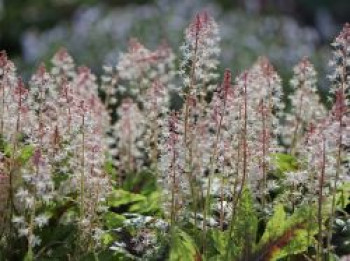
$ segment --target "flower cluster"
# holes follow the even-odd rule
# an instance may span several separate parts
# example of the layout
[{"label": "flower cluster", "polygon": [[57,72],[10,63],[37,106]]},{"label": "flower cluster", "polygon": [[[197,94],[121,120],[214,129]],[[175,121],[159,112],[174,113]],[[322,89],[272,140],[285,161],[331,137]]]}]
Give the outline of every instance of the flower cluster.
[{"label": "flower cluster", "polygon": [[183,137],[184,133],[182,121],[181,120],[176,112],[172,112],[168,117],[168,122],[162,130],[162,134],[160,146],[160,162],[159,167],[161,175],[160,182],[164,188],[165,195],[164,206],[172,220],[172,222],[175,222],[176,216],[178,211],[184,210],[184,199],[183,195],[188,195],[188,182],[185,176],[185,168],[184,164],[185,162],[184,141]]},{"label": "flower cluster", "polygon": [[324,107],[321,103],[318,95],[317,94],[317,87],[316,72],[313,66],[307,58],[303,58],[294,68],[294,75],[291,81],[291,85],[294,91],[295,92],[288,97],[291,103],[291,107],[290,112],[286,114],[285,119],[284,132],[283,130],[284,135],[283,139],[284,143],[289,145],[291,149],[291,154],[295,154],[303,144],[302,143],[302,138],[305,134],[306,131],[309,126],[317,124],[320,120],[326,116],[326,112]]},{"label": "flower cluster", "polygon": [[117,160],[116,164],[117,166],[121,182],[126,173],[140,171],[143,167],[148,166],[154,167],[157,165],[159,153],[158,143],[161,134],[160,129],[165,123],[163,119],[167,112],[169,107],[169,98],[170,92],[173,88],[173,79],[175,75],[174,64],[174,55],[171,49],[165,44],[160,45],[155,51],[150,51],[135,39],[130,39],[127,53],[121,53],[120,58],[115,68],[109,66],[105,67],[106,74],[102,76],[102,89],[105,94],[105,102],[111,113],[114,114],[113,110],[116,109],[115,117],[117,120],[114,125],[110,142],[113,149],[113,153]]},{"label": "flower cluster", "polygon": [[[277,203],[284,203],[289,214],[294,215],[304,205],[308,205],[311,217],[300,220],[318,224],[317,240],[310,240],[320,261],[324,251],[332,248],[333,224],[336,216],[338,190],[348,179],[345,162],[349,159],[350,136],[349,89],[350,25],[346,25],[333,44],[331,84],[332,107],[328,112],[318,99],[316,71],[310,61],[305,57],[294,68],[294,74],[290,83],[294,91],[288,98],[292,109],[287,112],[283,101],[284,95],[281,78],[268,58],[260,57],[252,66],[235,77],[228,68],[224,72],[220,83],[218,79],[219,32],[216,22],[205,12],[200,12],[186,30],[178,74],[183,80],[175,82],[174,54],[168,46],[162,45],[152,52],[134,39],[130,41],[128,51],[122,54],[115,67],[106,66],[99,86],[95,75],[86,67],[76,67],[71,56],[63,48],[53,58],[51,71],[41,64],[27,85],[17,77],[15,67],[4,52],[0,53],[0,189],[5,192],[0,197],[7,205],[0,203],[0,210],[5,212],[0,221],[9,224],[10,229],[0,226],[1,232],[10,233],[13,225],[17,228],[18,235],[26,237],[28,253],[41,243],[39,232],[46,225],[55,221],[65,224],[74,224],[78,230],[81,249],[100,246],[91,242],[103,238],[112,250],[145,258],[162,252],[159,242],[170,230],[172,242],[190,241],[179,225],[184,224],[200,234],[201,249],[192,251],[192,255],[202,255],[207,259],[207,243],[215,237],[216,229],[220,230],[230,246],[230,240],[242,231],[255,230],[260,219],[268,234],[271,224],[266,217]],[[161,191],[162,208],[142,209],[139,213],[160,212],[162,219],[122,211],[136,212],[158,197],[159,191],[136,194],[143,184],[134,186],[134,176],[138,177],[153,179],[148,185],[155,187],[156,179]],[[119,186],[108,204],[107,197],[113,185],[106,172],[113,163],[116,169]],[[170,109],[171,91],[177,90],[177,110]],[[60,208],[71,210],[61,214]],[[101,226],[102,219],[106,222],[106,227]],[[249,221],[241,220],[246,214]],[[265,240],[265,231],[260,240]],[[130,186],[130,192],[123,191]]]},{"label": "flower cluster", "polygon": [[350,91],[349,75],[350,73],[350,59],[349,61],[350,53],[350,24],[346,23],[342,31],[332,44],[333,49],[333,57],[329,64],[333,68],[333,72],[328,77],[332,83],[335,88],[332,88],[334,93],[336,89],[341,88],[344,93],[348,96]]},{"label": "flower cluster", "polygon": [[[180,215],[176,202],[180,199],[182,208],[187,206],[193,210],[195,218],[202,211],[205,225],[207,207],[198,208],[198,202],[214,197],[213,210],[219,212],[219,225],[223,227],[228,212],[234,213],[244,189],[248,185],[264,208],[273,187],[274,180],[271,174],[275,170],[274,156],[285,150],[280,143],[281,136],[292,156],[298,155],[301,159],[298,169],[289,173],[285,184],[296,190],[305,185],[309,185],[308,190],[314,197],[323,197],[323,192],[334,196],[337,187],[345,178],[344,155],[344,145],[349,143],[349,131],[345,95],[343,99],[338,90],[334,107],[328,114],[321,104],[317,94],[315,69],[305,57],[294,69],[294,76],[290,83],[295,90],[289,97],[292,107],[291,112],[285,113],[281,80],[274,68],[267,58],[261,57],[251,68],[237,77],[233,86],[231,73],[226,69],[222,84],[218,85],[210,100],[210,90],[201,85],[201,78],[196,73],[202,74],[201,65],[198,61],[207,57],[197,54],[197,48],[209,43],[201,38],[209,37],[214,21],[204,13],[200,13],[186,31],[183,61],[182,65],[188,64],[187,70],[183,65],[180,74],[184,79],[184,87],[181,92],[184,102],[183,107],[178,114],[168,114],[169,125],[163,128],[162,151],[160,158],[163,176],[162,186],[165,190],[165,197],[168,201],[165,206],[174,222],[174,215]],[[340,86],[347,87],[346,73]],[[320,185],[324,191],[320,193]],[[291,202],[296,204],[296,198]]]},{"label": "flower cluster", "polygon": [[185,39],[184,44],[180,47],[183,57],[180,66],[180,74],[183,80],[184,87],[190,89],[185,91],[192,95],[197,95],[204,96],[208,90],[211,91],[215,89],[218,75],[216,71],[219,63],[218,58],[220,54],[219,41],[220,39],[218,31],[218,27],[214,19],[205,12],[200,12],[195,18],[185,32]]},{"label": "flower cluster", "polygon": [[116,89],[118,94],[122,96],[132,96],[137,102],[141,103],[145,102],[143,96],[148,88],[156,81],[165,86],[168,86],[174,76],[174,55],[169,47],[165,43],[159,46],[155,51],[151,51],[146,48],[135,39],[130,39],[128,47],[128,52],[120,54],[120,57],[116,69],[119,81]]},{"label": "flower cluster", "polygon": [[[31,79],[28,87],[17,77],[13,63],[2,52],[1,59],[1,95],[2,104],[1,108],[2,130],[1,134],[7,154],[2,155],[3,160],[10,161],[2,170],[11,180],[8,199],[12,209],[12,220],[18,229],[19,235],[27,237],[29,249],[41,243],[39,238],[35,233],[49,222],[50,214],[43,208],[51,205],[55,202],[63,202],[70,198],[78,204],[81,212],[75,217],[83,231],[92,231],[96,228],[97,214],[109,190],[109,180],[104,172],[105,156],[106,149],[105,134],[109,124],[109,116],[98,96],[96,78],[88,68],[83,67],[76,69],[73,60],[65,50],[61,50],[53,57],[51,73],[47,71],[44,65],[41,65]],[[80,196],[74,198],[75,193]]]},{"label": "flower cluster", "polygon": [[123,100],[120,106],[117,111],[117,115],[119,116],[119,120],[114,124],[113,129],[114,133],[117,138],[116,142],[117,146],[113,151],[113,155],[117,157],[117,168],[119,172],[120,178],[124,174],[133,172],[140,171],[144,161],[144,156],[141,150],[143,146],[142,134],[144,136],[144,118],[137,105],[131,98],[128,98]]}]

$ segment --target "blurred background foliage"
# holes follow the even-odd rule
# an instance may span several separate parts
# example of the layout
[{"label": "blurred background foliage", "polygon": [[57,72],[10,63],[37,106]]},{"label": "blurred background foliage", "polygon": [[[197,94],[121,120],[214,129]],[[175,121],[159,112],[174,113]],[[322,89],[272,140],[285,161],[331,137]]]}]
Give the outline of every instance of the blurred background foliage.
[{"label": "blurred background foliage", "polygon": [[169,0],[0,0],[0,49],[6,50],[26,77],[30,74],[41,61],[47,61],[60,46],[66,47],[78,63],[90,66],[95,73],[100,73],[102,64],[116,64],[119,52],[126,50],[128,39],[136,37],[149,48],[154,48],[165,39],[177,52],[185,28],[195,13],[206,8],[217,20],[220,25],[222,40],[222,65],[232,68],[236,73],[251,65],[260,54],[268,56],[284,78],[290,75],[292,66],[306,54],[316,64],[321,80],[321,86],[324,85],[326,68],[329,52],[329,44],[345,22],[350,20],[350,0],[183,0],[179,1]]}]

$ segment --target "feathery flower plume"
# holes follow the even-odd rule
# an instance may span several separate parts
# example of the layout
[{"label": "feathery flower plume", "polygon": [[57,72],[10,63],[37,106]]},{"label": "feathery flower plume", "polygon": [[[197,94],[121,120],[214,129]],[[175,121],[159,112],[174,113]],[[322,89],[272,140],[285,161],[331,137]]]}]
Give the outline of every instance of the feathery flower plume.
[{"label": "feathery flower plume", "polygon": [[349,104],[350,86],[350,81],[349,77],[350,73],[350,24],[346,23],[343,28],[341,32],[336,38],[332,44],[333,50],[333,57],[329,64],[333,71],[328,77],[330,80],[333,86],[331,89],[331,92],[335,93],[335,90],[339,88],[345,93],[347,100],[347,104]]},{"label": "feathery flower plume", "polygon": [[52,75],[55,76],[56,81],[60,84],[65,80],[70,80],[74,77],[76,73],[75,70],[75,66],[73,58],[70,56],[66,49],[62,48],[60,48],[53,57],[51,61],[53,66],[51,70]]},{"label": "feathery flower plume", "polygon": [[164,85],[159,81],[154,81],[151,86],[146,92],[143,112],[146,119],[145,122],[145,132],[143,137],[144,143],[145,148],[148,160],[149,160],[152,168],[153,166],[157,172],[157,163],[159,158],[160,152],[158,147],[159,141],[161,134],[162,129],[166,124],[166,118],[169,108],[169,95],[168,91]]},{"label": "feathery flower plume", "polygon": [[119,119],[113,127],[115,137],[117,146],[115,150],[115,156],[117,156],[117,168],[121,176],[130,173],[141,170],[142,165],[144,156],[141,150],[144,146],[144,141],[141,136],[144,135],[144,126],[145,128],[144,118],[137,105],[131,98],[127,98],[122,101],[122,105],[118,108],[117,112]]},{"label": "feathery flower plume", "polygon": [[317,85],[316,72],[313,66],[307,58],[303,58],[293,69],[294,75],[290,83],[295,92],[288,97],[291,103],[291,108],[290,112],[286,114],[285,124],[283,130],[283,138],[284,143],[290,145],[291,153],[294,154],[299,151],[300,146],[302,146],[302,140],[307,128],[311,124],[316,125],[322,118],[326,116],[326,112],[324,107],[320,102],[317,92]]},{"label": "feathery flower plume", "polygon": [[165,198],[164,203],[164,209],[170,218],[172,226],[180,216],[181,218],[181,212],[185,211],[185,196],[188,195],[188,186],[184,171],[185,161],[184,155],[183,136],[184,134],[183,129],[183,125],[177,113],[173,111],[168,117],[168,123],[163,130],[160,146],[161,151],[160,164],[160,168],[162,175],[159,181],[163,188]]},{"label": "feathery flower plume", "polygon": [[174,61],[175,57],[171,49],[165,44],[161,45],[154,51],[150,51],[135,39],[131,39],[129,42],[128,52],[120,55],[119,61],[116,67],[119,79],[119,83],[117,86],[117,93],[125,97],[127,95],[135,98],[137,102],[142,103],[144,102],[143,96],[147,89],[151,87],[154,81],[158,81],[169,89],[171,86],[171,82],[174,76]]},{"label": "feathery flower plume", "polygon": [[267,192],[267,177],[268,173],[271,169],[270,160],[270,155],[278,150],[278,135],[280,134],[279,117],[284,107],[284,103],[282,101],[283,92],[281,83],[281,79],[267,58],[261,57],[251,70],[250,77],[251,75],[250,91],[247,95],[249,100],[254,107],[254,113],[251,117],[255,126],[252,134],[255,136],[252,141],[256,147],[253,160],[256,164],[257,169],[256,170],[260,177],[256,177],[261,180],[260,186],[262,201],[263,205],[264,205]]},{"label": "feathery flower plume", "polygon": [[0,89],[1,87],[0,95],[1,99],[0,112],[1,116],[0,123],[0,129],[2,138],[8,141],[12,139],[14,134],[16,123],[16,118],[12,116],[16,114],[16,106],[17,104],[14,100],[14,90],[18,85],[18,80],[15,67],[12,61],[8,59],[7,55],[5,51],[0,51]]},{"label": "feathery flower plume", "polygon": [[180,75],[184,83],[185,88],[190,90],[185,90],[185,93],[189,93],[191,95],[197,95],[203,97],[206,95],[207,91],[213,91],[216,86],[216,81],[219,75],[216,71],[218,66],[218,57],[220,53],[219,43],[220,39],[219,34],[218,27],[214,19],[206,12],[204,11],[196,15],[196,16],[185,32],[185,40],[183,44],[180,48],[182,53],[182,60],[180,66]]}]

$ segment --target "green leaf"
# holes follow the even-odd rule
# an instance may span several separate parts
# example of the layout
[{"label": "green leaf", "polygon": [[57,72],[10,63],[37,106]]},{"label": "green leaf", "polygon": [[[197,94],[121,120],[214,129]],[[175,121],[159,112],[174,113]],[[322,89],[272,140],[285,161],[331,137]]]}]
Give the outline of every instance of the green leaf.
[{"label": "green leaf", "polygon": [[34,151],[34,147],[31,145],[27,145],[23,147],[20,151],[19,155],[17,159],[19,162],[23,164],[27,162],[32,156]]},{"label": "green leaf", "polygon": [[259,243],[263,245],[267,243],[273,238],[275,238],[281,235],[285,230],[287,226],[286,219],[286,214],[282,205],[277,205],[275,208],[274,214],[273,215],[268,222],[264,233]]},{"label": "green leaf", "polygon": [[230,260],[241,259],[246,260],[251,254],[255,245],[257,229],[258,220],[256,215],[256,211],[253,204],[253,196],[248,188],[244,188],[243,192],[236,211],[236,215],[231,225],[233,234],[230,235],[231,239],[227,246],[228,256]]},{"label": "green leaf", "polygon": [[143,172],[136,173],[132,173],[129,175],[127,175],[126,179],[123,183],[123,189],[129,191],[147,196],[158,190],[157,185],[157,181],[154,174],[149,171],[141,171]]},{"label": "green leaf", "polygon": [[308,234],[306,230],[302,229],[297,229],[299,230],[296,230],[293,236],[293,237],[288,244],[279,251],[274,254],[271,260],[278,260],[281,258],[286,257],[292,254],[297,254],[302,252],[306,250],[309,244],[308,239]]},{"label": "green leaf", "polygon": [[160,213],[160,192],[156,191],[152,193],[147,196],[141,194],[137,194],[123,190],[119,189],[118,190],[114,190],[108,201],[108,206],[114,208],[113,211],[117,212],[121,211],[122,212],[130,212],[142,214],[156,214]]},{"label": "green leaf", "polygon": [[297,210],[289,217],[288,217],[282,205],[276,205],[274,214],[268,222],[264,233],[258,245],[257,249],[271,260],[277,260],[284,257],[301,253],[307,250],[310,245],[314,244],[315,240],[314,236],[317,232],[317,222],[313,222],[316,213],[312,207],[304,207]]},{"label": "green leaf", "polygon": [[108,200],[108,206],[113,207],[119,207],[123,205],[130,205],[136,202],[145,201],[146,199],[146,197],[142,195],[138,194],[135,194],[124,190],[118,189],[116,190],[114,190]]},{"label": "green leaf", "polygon": [[80,261],[122,261],[129,261],[133,260],[132,258],[128,257],[121,253],[117,253],[112,251],[106,250],[105,250],[98,253],[89,253],[85,255],[81,256]]},{"label": "green leaf", "polygon": [[9,144],[5,144],[4,151],[4,153],[7,157],[11,157],[13,150],[11,145]]},{"label": "green leaf", "polygon": [[136,212],[142,214],[155,214],[160,212],[160,193],[157,191],[155,191],[146,198],[143,200],[136,203],[129,208],[129,211],[134,212]]},{"label": "green leaf", "polygon": [[114,239],[113,235],[112,235],[109,233],[104,233],[101,237],[101,243],[102,241],[103,245],[108,246],[114,241]]},{"label": "green leaf", "polygon": [[329,253],[329,261],[340,261],[341,260],[337,255],[333,253]]},{"label": "green leaf", "polygon": [[24,261],[33,261],[34,259],[33,253],[31,249],[29,250],[28,251],[24,258]]},{"label": "green leaf", "polygon": [[350,205],[350,182],[346,182],[344,185],[339,188],[336,197],[336,201],[337,205],[341,207],[341,208],[345,208],[349,203]]},{"label": "green leaf", "polygon": [[186,233],[178,228],[174,228],[172,234],[171,247],[169,259],[171,261],[194,261],[198,252],[195,244],[192,238]]},{"label": "green leaf", "polygon": [[291,155],[282,153],[275,153],[270,155],[272,160],[272,163],[276,168],[280,174],[291,171],[294,171],[298,169],[298,163],[296,158]]},{"label": "green leaf", "polygon": [[117,214],[117,213],[112,212],[109,212],[105,213],[103,218],[104,222],[107,227],[107,228],[111,229],[121,227],[123,223],[126,218],[122,215]]},{"label": "green leaf", "polygon": [[219,253],[220,255],[224,255],[226,250],[227,244],[227,233],[217,229],[211,229],[209,232],[209,234],[211,238],[211,243],[213,244],[209,244],[217,251],[215,252]]},{"label": "green leaf", "polygon": [[117,176],[116,170],[113,165],[113,162],[111,160],[107,160],[109,161],[106,161],[104,165],[104,169],[107,174],[111,176],[112,179],[116,179],[116,174]]},{"label": "green leaf", "polygon": [[66,260],[68,256],[74,253],[76,245],[76,238],[78,230],[77,230],[76,226],[72,225],[64,225],[60,224],[55,226],[46,226],[40,231],[39,236],[42,240],[41,250],[36,252],[41,253],[40,256],[36,257],[35,261],[54,260],[52,261],[61,260]]}]

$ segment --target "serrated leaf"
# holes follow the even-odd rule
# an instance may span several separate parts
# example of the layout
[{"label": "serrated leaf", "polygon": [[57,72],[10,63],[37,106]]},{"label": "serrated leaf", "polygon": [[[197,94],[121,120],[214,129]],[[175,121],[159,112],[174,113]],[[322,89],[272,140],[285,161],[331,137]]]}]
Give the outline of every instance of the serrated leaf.
[{"label": "serrated leaf", "polygon": [[245,188],[242,193],[242,196],[237,207],[235,218],[231,222],[231,226],[232,234],[228,236],[229,238],[226,249],[225,254],[222,258],[233,260],[246,260],[253,250],[255,244],[257,229],[258,219],[257,221],[256,211],[253,204],[253,198],[251,193],[249,189]]},{"label": "serrated leaf", "polygon": [[178,228],[174,228],[173,235],[172,234],[171,248],[170,252],[169,261],[190,261],[195,260],[196,257],[198,252],[195,244],[192,238],[186,233]]},{"label": "serrated leaf", "polygon": [[309,207],[300,208],[289,217],[288,218],[282,205],[276,205],[274,214],[268,222],[264,233],[259,243],[257,248],[263,257],[273,261],[293,254],[293,255],[301,253],[307,250],[307,248],[315,242],[314,236],[317,232],[317,223],[312,221],[314,214],[313,209]]},{"label": "serrated leaf", "polygon": [[212,245],[215,249],[221,255],[225,254],[226,249],[227,245],[227,233],[224,232],[220,230],[215,229],[217,230],[212,229],[211,231],[210,229],[210,233]]},{"label": "serrated leaf", "polygon": [[275,238],[283,233],[286,227],[286,214],[282,205],[277,205],[275,208],[274,214],[273,215],[269,220],[266,226],[266,228],[262,237],[259,243],[259,244],[263,245],[267,243],[272,239],[270,238]]}]

